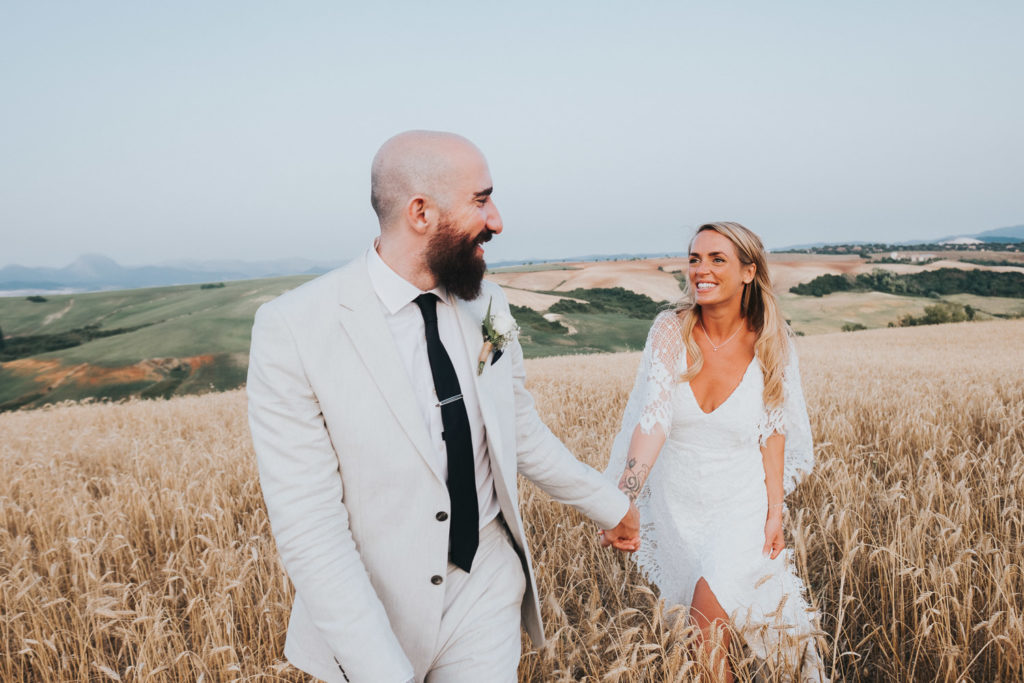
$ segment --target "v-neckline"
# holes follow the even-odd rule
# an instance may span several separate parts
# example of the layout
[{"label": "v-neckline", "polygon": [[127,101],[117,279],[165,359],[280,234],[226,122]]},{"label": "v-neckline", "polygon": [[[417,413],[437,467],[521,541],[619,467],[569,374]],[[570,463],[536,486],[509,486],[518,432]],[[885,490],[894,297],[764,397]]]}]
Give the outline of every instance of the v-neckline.
[{"label": "v-neckline", "polygon": [[745,381],[756,358],[756,353],[753,358],[749,361],[745,370],[738,383],[733,388],[726,398],[720,404],[710,411],[705,411],[702,407],[699,401],[693,391],[691,382],[686,382],[689,394],[697,408],[703,415],[709,416],[714,414],[724,407],[730,401],[733,396],[739,389]]}]

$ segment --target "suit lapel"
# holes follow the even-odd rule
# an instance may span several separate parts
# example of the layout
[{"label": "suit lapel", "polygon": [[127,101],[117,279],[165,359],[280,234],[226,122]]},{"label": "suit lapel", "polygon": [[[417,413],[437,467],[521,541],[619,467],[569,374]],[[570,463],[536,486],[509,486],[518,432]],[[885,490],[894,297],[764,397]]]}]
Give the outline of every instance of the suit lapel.
[{"label": "suit lapel", "polygon": [[[520,548],[525,570],[533,587],[533,582],[525,542],[525,537],[517,504],[517,492],[513,483],[510,488],[503,468],[511,467],[514,482],[515,460],[505,464],[502,431],[502,415],[496,407],[492,398],[502,388],[494,385],[497,374],[491,367],[492,358],[486,359],[483,372],[477,376],[478,357],[483,343],[482,330],[482,321],[487,309],[487,302],[481,298],[471,302],[456,299],[459,320],[464,339],[471,361],[481,414],[485,425],[488,450],[496,496],[507,523],[513,531],[515,542]],[[507,428],[514,431],[514,415],[506,416]],[[536,593],[535,585],[532,590]]]},{"label": "suit lapel", "polygon": [[436,476],[444,483],[428,432],[416,402],[413,389],[403,367],[399,353],[377,297],[372,288],[364,261],[360,258],[345,270],[339,293],[339,320],[391,409],[394,416]]},{"label": "suit lapel", "polygon": [[478,358],[483,343],[482,328],[482,321],[486,311],[486,306],[480,307],[481,298],[471,302],[455,298],[456,308],[461,329],[469,356],[479,404],[487,434],[488,450],[491,455],[492,467],[498,468],[500,473],[501,435],[500,417],[491,399],[490,379],[494,374],[489,372],[490,358],[486,359],[483,374],[477,374]]}]

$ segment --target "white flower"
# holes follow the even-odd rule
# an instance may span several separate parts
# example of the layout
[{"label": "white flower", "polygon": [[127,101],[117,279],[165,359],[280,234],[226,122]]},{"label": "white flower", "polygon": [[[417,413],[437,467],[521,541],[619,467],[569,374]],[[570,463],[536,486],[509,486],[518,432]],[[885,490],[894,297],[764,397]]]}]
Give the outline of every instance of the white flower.
[{"label": "white flower", "polygon": [[482,337],[484,342],[479,355],[477,375],[481,374],[485,366],[486,359],[494,353],[492,362],[500,356],[505,346],[515,340],[519,328],[514,319],[509,314],[501,313],[492,313],[493,299],[488,304],[487,312],[481,324]]},{"label": "white flower", "polygon": [[502,313],[497,313],[493,315],[492,325],[494,330],[499,336],[504,337],[511,335],[517,328],[515,320],[509,315]]}]

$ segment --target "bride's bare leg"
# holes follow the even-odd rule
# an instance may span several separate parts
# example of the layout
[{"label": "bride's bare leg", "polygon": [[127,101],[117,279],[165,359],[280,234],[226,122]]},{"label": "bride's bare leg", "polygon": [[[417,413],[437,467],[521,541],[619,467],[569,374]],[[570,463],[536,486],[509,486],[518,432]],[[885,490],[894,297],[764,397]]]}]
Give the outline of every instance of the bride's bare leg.
[{"label": "bride's bare leg", "polygon": [[701,577],[696,584],[691,605],[691,620],[700,628],[702,649],[707,653],[713,672],[724,671],[723,683],[733,683],[734,679],[728,660],[730,633],[728,628],[729,617],[718,601],[705,579]]}]

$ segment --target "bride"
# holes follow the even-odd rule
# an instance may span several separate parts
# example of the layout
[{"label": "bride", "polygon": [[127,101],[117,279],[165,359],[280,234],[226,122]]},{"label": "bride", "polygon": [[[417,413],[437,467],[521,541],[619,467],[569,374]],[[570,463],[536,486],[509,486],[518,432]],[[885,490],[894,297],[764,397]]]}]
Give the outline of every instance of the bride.
[{"label": "bride", "polygon": [[730,631],[739,633],[749,648],[772,668],[800,669],[803,681],[827,681],[813,642],[814,616],[803,597],[803,584],[793,571],[783,536],[784,497],[814,462],[810,428],[802,393],[795,350],[771,287],[764,248],[758,236],[736,222],[701,225],[691,243],[687,287],[681,304],[655,318],[606,474],[619,477],[619,487],[636,503],[641,515],[641,540],[632,548],[617,540],[619,549],[637,551],[634,557],[647,578],[658,587],[667,605],[688,605],[690,618],[700,631],[702,648],[726,681],[734,679],[727,661]]}]

